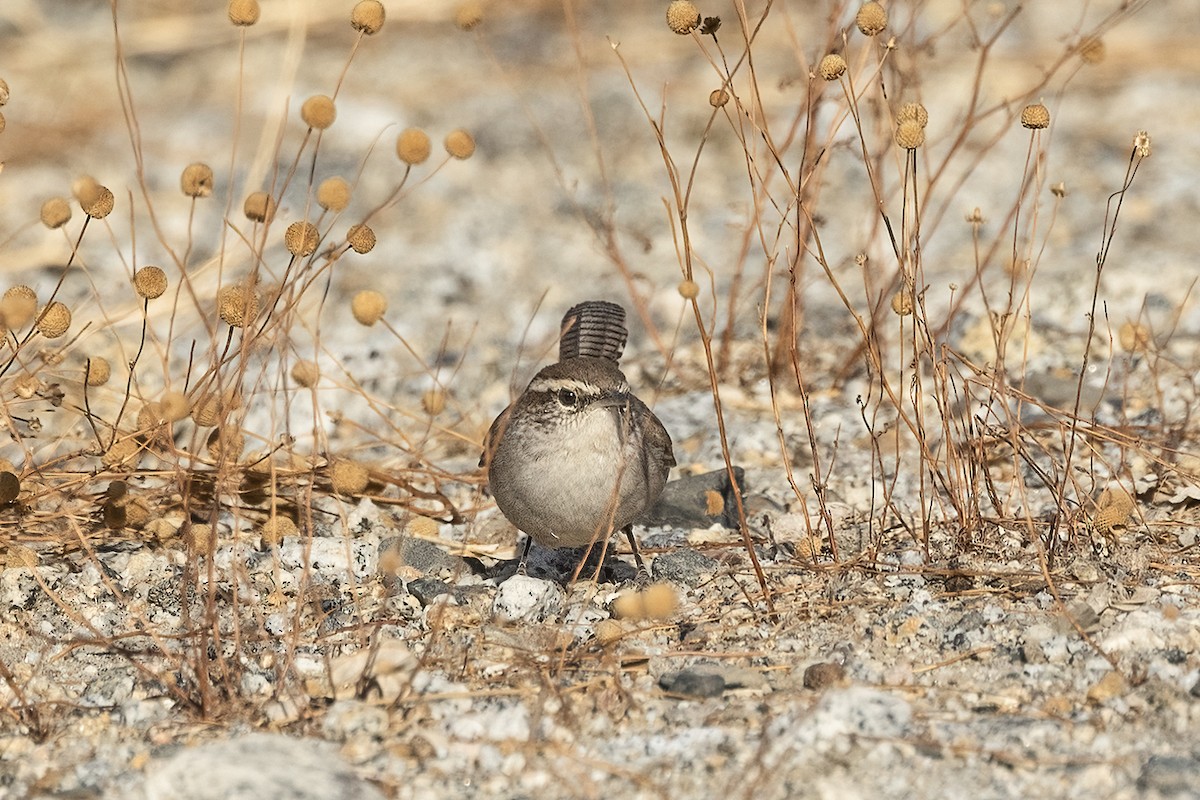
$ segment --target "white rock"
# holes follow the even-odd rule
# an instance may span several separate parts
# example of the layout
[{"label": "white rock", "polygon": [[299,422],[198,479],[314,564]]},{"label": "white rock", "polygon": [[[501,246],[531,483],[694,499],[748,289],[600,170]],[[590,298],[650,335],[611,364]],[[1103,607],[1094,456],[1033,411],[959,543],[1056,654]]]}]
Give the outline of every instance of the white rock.
[{"label": "white rock", "polygon": [[539,622],[556,616],[564,609],[565,593],[557,584],[523,575],[515,575],[500,585],[492,605],[492,613],[497,620],[507,623],[520,622]]}]

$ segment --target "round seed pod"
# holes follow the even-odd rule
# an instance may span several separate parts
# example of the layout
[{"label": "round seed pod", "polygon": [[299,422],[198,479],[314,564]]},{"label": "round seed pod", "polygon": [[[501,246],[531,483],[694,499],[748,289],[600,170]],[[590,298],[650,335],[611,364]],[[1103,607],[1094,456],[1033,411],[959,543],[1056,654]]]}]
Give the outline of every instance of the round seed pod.
[{"label": "round seed pod", "polygon": [[376,33],[383,27],[385,20],[385,9],[382,3],[377,0],[362,0],[352,8],[351,19],[351,24],[353,28],[367,35],[372,35]]},{"label": "round seed pod", "polygon": [[186,395],[176,391],[168,390],[163,392],[158,402],[159,407],[164,417],[171,422],[177,422],[189,417],[191,410],[191,405]]},{"label": "round seed pod", "polygon": [[168,284],[165,272],[157,266],[144,266],[135,273],[133,280],[134,287],[137,294],[144,299],[154,299],[159,297],[166,291]]},{"label": "round seed pod", "polygon": [[1118,340],[1122,349],[1128,352],[1148,351],[1152,343],[1152,338],[1149,328],[1142,323],[1126,322],[1118,330]]},{"label": "round seed pod", "polygon": [[100,386],[105,384],[111,378],[111,366],[107,359],[96,356],[88,358],[85,364],[85,380],[88,386]]},{"label": "round seed pod", "polygon": [[643,606],[647,619],[666,619],[675,613],[679,605],[679,599],[675,590],[669,583],[656,583],[646,587],[643,591]]},{"label": "round seed pod", "polygon": [[244,203],[244,213],[247,218],[256,222],[271,222],[274,217],[276,205],[274,200],[266,191],[257,191],[248,195]]},{"label": "round seed pod", "polygon": [[97,185],[95,192],[87,195],[85,199],[81,199],[81,209],[90,217],[96,219],[102,219],[109,215],[114,208],[115,200],[113,193],[106,187]]},{"label": "round seed pod", "polygon": [[305,257],[315,252],[319,244],[319,233],[315,225],[304,221],[292,223],[286,230],[284,239],[287,250],[295,256]]},{"label": "round seed pod", "polygon": [[269,519],[262,523],[260,530],[261,541],[264,546],[278,544],[286,537],[299,535],[296,523],[291,518],[284,516],[278,516],[273,514]]},{"label": "round seed pod", "polygon": [[699,296],[699,284],[693,280],[685,279],[677,285],[677,290],[681,297],[687,300],[692,300]]},{"label": "round seed pod", "polygon": [[709,102],[712,107],[717,108],[723,107],[728,103],[730,96],[728,92],[723,88],[714,90],[709,94]]},{"label": "round seed pod", "polygon": [[144,433],[152,433],[169,422],[160,403],[156,401],[150,401],[142,405],[137,416],[136,425],[139,432]]},{"label": "round seed pod", "polygon": [[1030,129],[1043,129],[1049,126],[1050,120],[1050,113],[1046,106],[1040,103],[1027,105],[1022,111],[1020,119],[1023,127]]},{"label": "round seed pod", "polygon": [[210,525],[201,523],[185,523],[180,532],[183,540],[188,550],[197,555],[210,555],[216,550],[216,538],[214,530]]},{"label": "round seed pod", "polygon": [[429,389],[422,394],[421,403],[425,412],[431,416],[436,416],[444,410],[446,403],[446,396],[445,391],[437,387]]},{"label": "round seed pod", "polygon": [[7,104],[10,98],[10,92],[8,84],[0,77],[0,106],[3,106]]},{"label": "round seed pod", "polygon": [[352,300],[352,314],[359,323],[365,326],[372,326],[383,316],[387,308],[386,298],[380,292],[373,290],[362,290],[356,294]]},{"label": "round seed pod", "polygon": [[71,312],[65,305],[54,300],[46,306],[35,321],[35,326],[39,333],[47,338],[58,338],[67,332],[71,321]]},{"label": "round seed pod", "polygon": [[319,377],[319,369],[317,364],[310,360],[303,360],[295,363],[291,370],[291,376],[294,382],[303,387],[310,388],[317,384]]},{"label": "round seed pod", "polygon": [[460,129],[449,132],[444,141],[444,146],[448,154],[457,159],[464,160],[470,158],[475,151],[476,146],[473,138],[467,131]]},{"label": "round seed pod", "polygon": [[196,425],[206,427],[217,425],[221,423],[229,412],[239,407],[240,403],[239,399],[229,391],[222,395],[211,393],[205,394],[198,398],[192,405],[191,416]]},{"label": "round seed pod", "polygon": [[181,190],[187,196],[194,198],[204,198],[212,195],[214,187],[214,172],[208,165],[199,162],[188,165],[181,174]]},{"label": "round seed pod", "polygon": [[925,132],[923,127],[915,120],[909,119],[900,122],[896,129],[895,139],[898,145],[907,150],[914,150],[923,145],[925,138]]},{"label": "round seed pod", "polygon": [[369,482],[369,472],[364,466],[352,461],[341,459],[334,462],[330,468],[330,479],[332,488],[335,493],[346,495],[355,495],[360,494],[366,489]]},{"label": "round seed pod", "polygon": [[101,461],[104,466],[111,469],[115,468],[134,467],[141,454],[140,444],[133,438],[126,438],[115,441],[101,457]]},{"label": "round seed pod", "polygon": [[21,375],[15,380],[13,388],[15,394],[21,399],[28,400],[32,398],[37,394],[45,390],[45,384],[34,374],[25,373]]},{"label": "round seed pod", "polygon": [[6,505],[10,504],[16,500],[21,490],[21,484],[20,479],[17,475],[10,471],[0,471],[0,504]]},{"label": "round seed pod", "polygon": [[915,102],[912,102],[902,105],[896,116],[897,122],[903,122],[909,120],[915,121],[923,128],[927,126],[929,117],[926,109],[921,103]]},{"label": "round seed pod", "polygon": [[358,224],[351,227],[347,234],[347,240],[351,247],[356,253],[363,254],[369,253],[374,247],[376,243],[376,236],[372,229],[366,224]]},{"label": "round seed pod", "polygon": [[41,205],[40,215],[41,221],[47,228],[54,229],[60,228],[70,220],[71,214],[71,206],[65,198],[59,197],[54,197],[47,200]]},{"label": "round seed pod", "polygon": [[625,634],[624,628],[617,621],[610,619],[604,619],[596,622],[593,629],[596,642],[602,646],[606,647],[620,640]]},{"label": "round seed pod", "polygon": [[817,72],[820,77],[827,81],[832,81],[836,80],[844,74],[847,68],[847,64],[843,56],[835,53],[825,55],[819,64]]},{"label": "round seed pod", "polygon": [[235,460],[241,456],[245,446],[245,436],[240,430],[233,426],[222,425],[216,428],[209,436],[206,443],[207,450],[211,458],[215,460],[226,459]]},{"label": "round seed pod", "polygon": [[887,12],[879,2],[868,2],[861,7],[856,16],[856,25],[863,34],[869,36],[875,36],[886,28],[888,21]]},{"label": "round seed pod", "polygon": [[908,291],[902,290],[895,293],[891,299],[891,307],[894,313],[900,316],[907,316],[912,314],[914,309],[913,300],[911,295]]},{"label": "round seed pod", "polygon": [[688,35],[701,24],[701,16],[696,6],[689,0],[673,0],[668,6],[666,12],[666,22],[671,31],[680,35]]},{"label": "round seed pod", "polygon": [[351,197],[351,188],[348,182],[340,177],[331,177],[322,182],[317,188],[317,202],[323,209],[339,212],[345,209],[349,204]]},{"label": "round seed pod", "polygon": [[477,0],[468,0],[457,7],[455,14],[455,24],[460,30],[469,31],[475,28],[482,22],[484,9],[482,3]]},{"label": "round seed pod", "polygon": [[398,136],[396,148],[397,154],[401,161],[411,166],[427,161],[431,153],[431,140],[426,132],[418,128],[410,128],[405,130]]},{"label": "round seed pod", "polygon": [[218,312],[220,317],[224,322],[232,327],[242,327],[254,319],[258,311],[259,300],[257,292],[253,289],[241,284],[235,284],[221,288],[218,297]]},{"label": "round seed pod", "polygon": [[229,19],[235,26],[252,26],[260,19],[261,11],[258,0],[230,0],[227,9]]},{"label": "round seed pod", "polygon": [[34,316],[36,312],[38,299],[35,291],[26,285],[17,285],[9,288],[0,299],[0,313],[9,329],[16,330],[24,327]]},{"label": "round seed pod", "polygon": [[301,118],[310,128],[321,130],[329,128],[336,119],[336,109],[332,99],[324,95],[314,95],[306,100],[301,107]]}]

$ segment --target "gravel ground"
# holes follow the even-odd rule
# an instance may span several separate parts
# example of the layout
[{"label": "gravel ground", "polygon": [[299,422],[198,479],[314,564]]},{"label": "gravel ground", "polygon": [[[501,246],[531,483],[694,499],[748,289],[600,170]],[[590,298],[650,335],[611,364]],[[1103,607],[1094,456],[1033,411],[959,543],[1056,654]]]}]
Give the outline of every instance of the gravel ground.
[{"label": "gravel ground", "polygon": [[[53,534],[9,523],[0,532],[0,797],[277,797],[792,797],[1200,797],[1200,658],[1193,383],[1200,317],[1191,298],[1200,142],[1191,5],[1153,1],[1105,36],[1107,58],[1045,88],[1052,114],[1044,187],[1063,180],[1070,190],[1051,220],[1047,187],[1029,331],[1018,341],[1023,391],[1050,408],[1073,405],[1107,197],[1119,188],[1135,131],[1146,128],[1155,142],[1127,201],[1100,288],[1103,316],[1082,397],[1100,422],[1120,431],[1172,430],[1169,456],[1153,442],[1095,441],[1078,472],[1088,489],[1123,486],[1136,496],[1136,513],[1106,537],[1085,508],[1050,554],[1018,517],[1049,520],[1057,508],[1049,492],[1019,493],[1003,437],[994,441],[1000,514],[969,534],[951,519],[921,530],[922,470],[879,471],[876,447],[894,447],[887,464],[916,465],[917,442],[864,430],[865,376],[841,371],[859,338],[827,280],[810,265],[800,280],[808,312],[802,338],[814,433],[828,476],[828,521],[842,564],[810,532],[786,465],[808,501],[813,465],[799,398],[781,392],[778,427],[756,333],[762,268],[750,258],[721,393],[732,458],[745,472],[747,514],[775,609],[766,606],[741,537],[685,498],[668,523],[638,530],[655,578],[673,590],[640,597],[651,613],[621,607],[633,570],[623,552],[593,579],[569,583],[570,556],[535,551],[529,577],[508,577],[517,537],[482,493],[475,465],[480,432],[551,350],[561,310],[584,297],[638,298],[625,372],[673,433],[682,478],[723,469],[703,354],[681,300],[661,155],[609,40],[618,48],[653,114],[667,95],[670,152],[687,164],[710,113],[713,72],[690,39],[666,32],[659,4],[587,3],[566,23],[560,5],[529,2],[487,17],[480,37],[457,31],[437,4],[388,2],[389,24],[354,56],[316,174],[355,175],[373,145],[350,211],[365,214],[400,180],[391,144],[399,127],[472,130],[480,146],[473,159],[426,170],[377,224],[380,246],[368,257],[340,262],[329,292],[331,308],[368,286],[389,294],[394,335],[327,318],[318,359],[331,381],[319,407],[292,407],[298,449],[356,449],[390,475],[435,466],[444,477],[414,484],[440,492],[462,519],[437,523],[396,502],[396,484],[363,499],[316,495],[313,534],[270,545],[223,513],[215,555],[205,560],[139,531],[98,535],[66,516]],[[11,281],[50,281],[64,244],[33,223],[39,202],[87,171],[136,204],[137,264],[165,259],[138,194],[112,71],[112,22],[103,4],[12,2],[0,11],[1,75],[13,89],[1,149],[0,266]],[[121,30],[159,223],[168,242],[187,238],[188,212],[175,187],[187,162],[229,163],[238,56],[222,15],[149,0],[121,4]],[[264,3],[264,20],[249,32],[238,186],[262,186],[284,101],[331,90],[352,43],[343,3]],[[931,315],[940,314],[970,277],[973,241],[962,216],[981,206],[995,236],[1019,189],[1029,136],[1022,131],[954,162],[931,204],[924,253]],[[694,248],[725,298],[752,208],[742,147],[726,125],[710,136],[690,212]],[[838,276],[858,288],[854,255],[887,256],[851,128],[829,150],[820,228]],[[1079,29],[1058,4],[1026,8],[996,47],[983,84],[990,103],[1014,95],[1117,3],[1093,4]],[[94,287],[70,285],[90,350],[127,358],[122,339],[141,319],[101,290],[124,278],[132,240],[127,218],[83,252]],[[781,5],[755,51],[765,112],[788,120],[807,72],[790,41],[819,57],[823,18]],[[932,49],[920,96],[930,111],[930,169],[961,115],[976,53],[961,30]],[[995,360],[986,310],[973,294],[946,339],[976,364]],[[447,414],[421,433],[420,396],[433,382],[406,346],[438,365],[450,387]],[[1120,353],[1107,334],[1140,314],[1156,336],[1155,356]],[[926,36],[959,12],[960,3],[928,2],[915,29]],[[1054,453],[1049,433],[1018,474],[1031,487]],[[1053,430],[1057,415],[1030,402],[1019,417],[1029,431]],[[985,32],[1010,9],[996,2],[971,10]],[[192,331],[184,327],[160,352],[186,359]],[[217,254],[219,235],[195,239],[194,264]],[[199,209],[198,230],[220,230],[221,207]],[[250,409],[247,428],[279,422],[266,405]],[[248,257],[230,246],[226,273],[247,269]],[[733,53],[735,12],[724,6],[725,40]],[[280,152],[293,153],[301,134],[287,129]],[[394,406],[377,418],[368,394]],[[198,649],[196,629],[221,633]]]}]

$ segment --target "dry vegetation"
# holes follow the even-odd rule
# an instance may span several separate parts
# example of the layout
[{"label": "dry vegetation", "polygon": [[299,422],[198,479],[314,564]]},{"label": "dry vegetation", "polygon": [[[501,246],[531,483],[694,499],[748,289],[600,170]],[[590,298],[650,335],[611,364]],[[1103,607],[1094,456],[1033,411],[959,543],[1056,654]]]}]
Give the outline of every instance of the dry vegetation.
[{"label": "dry vegetation", "polygon": [[[624,708],[621,667],[640,664],[620,643],[669,626],[675,603],[623,613],[582,637],[560,619],[536,644],[474,634],[487,621],[486,604],[441,605],[406,617],[395,609],[411,569],[393,552],[366,576],[348,568],[335,589],[314,565],[316,540],[329,540],[349,564],[361,500],[387,508],[404,532],[485,562],[497,552],[476,516],[491,506],[469,464],[492,408],[474,407],[471,386],[456,392],[457,364],[407,341],[393,321],[407,312],[404,294],[339,289],[345,270],[371,269],[394,219],[477,146],[447,108],[440,134],[389,130],[352,171],[336,174],[321,160],[325,139],[338,136],[342,84],[360,52],[405,33],[371,0],[357,4],[340,37],[348,56],[320,94],[295,98],[266,160],[231,147],[224,161],[188,164],[170,191],[149,179],[138,112],[144,100],[127,74],[121,40],[125,9],[114,2],[116,79],[132,152],[127,195],[83,175],[70,187],[23,187],[46,237],[57,237],[62,268],[14,280],[4,294],[0,386],[9,441],[0,452],[0,563],[10,581],[31,580],[69,623],[48,634],[30,609],[2,608],[5,625],[35,641],[39,659],[0,657],[0,718],[38,738],[51,735],[81,713],[53,684],[50,664],[79,651],[109,654],[177,705],[181,718],[307,726],[332,696],[385,696],[410,727],[422,718],[415,673],[442,670],[484,692],[597,692]],[[698,130],[692,107],[644,82],[619,41],[610,47],[661,156],[663,228],[669,224],[678,264],[676,318],[661,315],[665,290],[638,273],[616,220],[622,200],[605,176],[602,210],[586,209],[558,173],[665,369],[662,396],[705,389],[726,468],[736,467],[727,400],[761,384],[760,412],[775,419],[777,480],[805,525],[780,559],[778,537],[737,500],[740,530],[706,545],[754,618],[786,630],[821,612],[793,602],[796,584],[849,571],[874,572],[881,553],[910,546],[924,554],[920,570],[968,591],[979,578],[1035,581],[1057,595],[1062,565],[1082,556],[1106,565],[1137,551],[1142,567],[1195,579],[1195,554],[1177,543],[1182,517],[1164,498],[1196,485],[1195,425],[1177,397],[1193,398],[1189,354],[1145,318],[1109,319],[1100,289],[1124,205],[1152,145],[1145,132],[1111,131],[1128,145],[1123,158],[1095,166],[1112,195],[1094,214],[1097,241],[1085,328],[1050,344],[1069,356],[1066,399],[1046,399],[1033,386],[1042,270],[1066,191],[1045,169],[1056,106],[1078,72],[1104,60],[1106,38],[1143,4],[1132,2],[1058,30],[1059,50],[1001,98],[989,88],[997,52],[1022,7],[974,2],[931,23],[921,2],[821,3],[822,38],[792,38],[794,76],[770,72],[780,53],[758,53],[764,30],[796,32],[795,7],[735,2],[721,15],[675,0],[655,36],[686,39],[711,73],[711,97]],[[323,330],[358,323],[365,337],[407,354],[412,395],[380,397],[323,343]],[[1025,159],[1009,165],[1014,193],[962,217],[960,190],[1008,137],[1022,136]],[[164,624],[143,587],[127,586],[104,563],[110,552],[167,554],[170,621]],[[730,260],[705,250],[706,185],[740,181],[751,213],[720,234],[738,255]],[[969,54],[974,73],[951,108],[921,105],[944,49]],[[202,34],[244,60],[260,12],[255,0],[233,0],[225,33]],[[472,1],[456,11],[464,46],[491,52],[490,17],[524,12]],[[927,262],[939,239],[965,240],[974,263],[951,279]],[[840,395],[856,398],[859,431],[821,432],[820,410]],[[254,571],[290,545],[301,554],[295,581],[263,582]],[[90,607],[44,569],[61,563],[96,576]],[[391,191],[362,198],[359,179],[386,164],[396,175]],[[847,512],[835,497],[856,481],[871,486],[867,503]],[[225,87],[237,132],[247,75]],[[500,650],[521,666],[497,679],[486,667]],[[569,2],[563,23],[580,46],[588,37]],[[271,691],[248,693],[247,673],[271,672]],[[711,156],[716,140],[737,142],[738,162]],[[115,605],[129,614],[116,630],[96,609]],[[729,644],[709,642],[713,657],[745,658]],[[719,621],[724,610],[711,595],[699,618]],[[323,664],[324,685],[296,663]],[[860,542],[847,553],[843,529],[853,526]],[[595,121],[597,171],[606,169]]]}]

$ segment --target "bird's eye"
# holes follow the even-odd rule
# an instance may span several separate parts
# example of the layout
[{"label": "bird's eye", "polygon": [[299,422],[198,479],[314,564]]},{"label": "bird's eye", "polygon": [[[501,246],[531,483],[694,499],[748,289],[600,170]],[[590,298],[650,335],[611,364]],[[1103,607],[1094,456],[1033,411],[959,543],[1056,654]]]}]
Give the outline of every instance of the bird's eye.
[{"label": "bird's eye", "polygon": [[567,389],[560,389],[557,394],[557,399],[561,405],[568,408],[572,408],[576,406],[578,402],[578,397],[575,391]]}]

